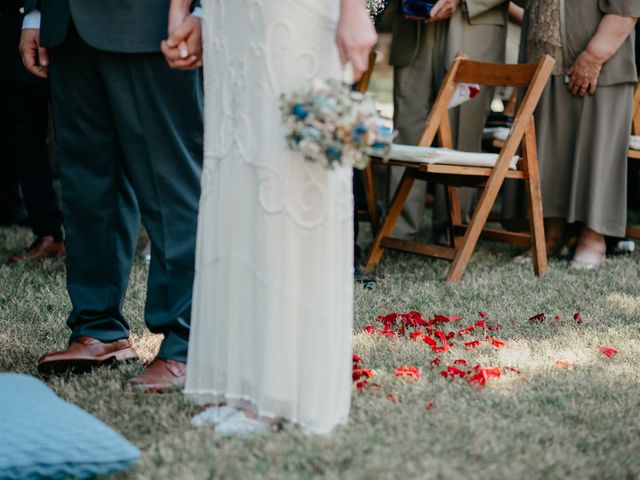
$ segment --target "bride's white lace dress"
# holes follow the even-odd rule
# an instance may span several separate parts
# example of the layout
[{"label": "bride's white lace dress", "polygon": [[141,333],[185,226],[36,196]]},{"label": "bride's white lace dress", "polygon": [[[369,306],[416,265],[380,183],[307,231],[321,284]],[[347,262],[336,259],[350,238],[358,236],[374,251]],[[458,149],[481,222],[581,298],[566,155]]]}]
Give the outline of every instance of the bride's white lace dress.
[{"label": "bride's white lace dress", "polygon": [[186,393],[201,403],[226,402],[235,406],[248,406],[264,417],[284,417],[315,433],[328,433],[348,419],[351,393],[351,348],[353,284],[353,209],[351,169],[328,170],[303,160],[288,150],[278,105],[279,94],[310,84],[313,78],[341,77],[341,68],[334,38],[339,11],[339,0],[209,0],[203,2],[205,55],[205,162],[199,218],[196,271]]}]

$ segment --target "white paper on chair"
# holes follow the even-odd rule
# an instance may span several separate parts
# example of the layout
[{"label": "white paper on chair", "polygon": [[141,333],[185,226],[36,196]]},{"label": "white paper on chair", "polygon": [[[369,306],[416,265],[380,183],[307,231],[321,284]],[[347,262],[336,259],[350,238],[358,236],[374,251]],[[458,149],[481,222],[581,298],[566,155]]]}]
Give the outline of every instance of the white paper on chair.
[{"label": "white paper on chair", "polygon": [[629,148],[633,150],[640,151],[640,136],[636,136],[632,135],[630,139],[630,146]]},{"label": "white paper on chair", "polygon": [[[486,167],[494,167],[499,155],[491,153],[474,153],[442,148],[413,146],[409,145],[393,144],[389,153],[386,157],[387,159],[408,162],[463,166]],[[509,166],[510,170],[515,170],[519,159],[519,156],[514,156]]]}]

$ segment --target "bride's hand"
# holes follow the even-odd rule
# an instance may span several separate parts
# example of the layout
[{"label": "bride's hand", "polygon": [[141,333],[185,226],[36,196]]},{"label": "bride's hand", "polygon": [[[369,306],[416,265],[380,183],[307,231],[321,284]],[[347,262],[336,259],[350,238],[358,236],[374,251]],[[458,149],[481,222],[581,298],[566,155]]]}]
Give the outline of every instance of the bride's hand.
[{"label": "bride's hand", "polygon": [[367,71],[369,64],[369,55],[377,40],[377,35],[374,27],[363,0],[341,0],[341,11],[336,36],[336,41],[339,51],[341,60],[343,64],[351,62],[354,72],[354,76],[356,81],[360,79],[363,73]]}]

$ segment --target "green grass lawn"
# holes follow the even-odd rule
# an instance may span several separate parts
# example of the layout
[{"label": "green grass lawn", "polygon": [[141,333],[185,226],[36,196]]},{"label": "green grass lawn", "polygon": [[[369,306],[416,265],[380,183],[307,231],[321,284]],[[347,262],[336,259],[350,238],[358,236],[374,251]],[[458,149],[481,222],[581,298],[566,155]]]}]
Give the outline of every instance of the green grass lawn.
[{"label": "green grass lawn", "polygon": [[[385,391],[354,392],[350,424],[330,438],[307,437],[294,426],[260,439],[218,439],[212,429],[196,430],[190,426],[190,417],[199,410],[179,394],[136,396],[125,387],[126,380],[140,371],[140,364],[113,370],[99,370],[82,377],[55,377],[49,384],[59,395],[89,411],[126,436],[145,453],[139,464],[120,478],[150,479],[251,478],[480,478],[640,478],[640,290],[638,256],[610,259],[599,272],[571,272],[565,262],[551,262],[548,274],[538,280],[528,266],[512,263],[513,250],[481,244],[459,286],[442,283],[448,263],[399,254],[385,254],[378,270],[379,281],[373,292],[357,288],[355,301],[354,350],[375,373],[374,379]],[[64,267],[61,261],[48,261],[43,264],[0,265],[0,370],[36,374],[35,362],[43,352],[64,346],[68,335],[65,324],[69,303],[65,290]],[[419,310],[427,319],[435,313],[464,317],[460,327],[476,322],[479,310],[504,327],[494,335],[508,345],[500,350],[486,345],[468,352],[456,338],[455,346],[441,356],[442,366],[430,369],[433,354],[426,343],[362,333],[362,328],[381,314]],[[140,261],[133,272],[125,310],[132,325],[134,340],[144,358],[151,359],[159,340],[146,332],[142,318],[146,269]],[[462,380],[443,379],[438,372],[457,359],[466,359],[470,365],[517,368],[522,375],[507,374],[479,389]],[[27,229],[0,229],[0,258],[21,250],[30,241]],[[394,377],[395,367],[411,364],[422,369],[422,377],[413,384]],[[596,347],[610,344],[620,353],[609,361]],[[541,311],[547,314],[545,322],[533,323],[528,318]],[[571,317],[579,311],[585,322],[578,324]],[[384,392],[391,392],[400,403],[389,402]],[[557,360],[573,363],[572,367],[558,366]],[[430,401],[435,405],[430,411],[423,409]]]}]

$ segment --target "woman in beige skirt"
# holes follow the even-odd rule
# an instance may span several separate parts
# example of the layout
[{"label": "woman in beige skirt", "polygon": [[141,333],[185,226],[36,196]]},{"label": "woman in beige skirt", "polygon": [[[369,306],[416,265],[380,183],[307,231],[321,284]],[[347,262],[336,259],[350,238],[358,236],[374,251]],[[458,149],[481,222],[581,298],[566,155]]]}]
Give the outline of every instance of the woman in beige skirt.
[{"label": "woman in beige skirt", "polygon": [[537,63],[542,55],[549,54],[557,60],[553,75],[541,99],[535,118],[537,132],[544,216],[548,248],[551,255],[563,246],[566,223],[581,223],[582,229],[571,267],[591,269],[598,267],[604,259],[606,251],[604,236],[624,237],[626,222],[627,154],[631,125],[633,86],[637,80],[634,57],[633,29],[640,12],[640,0],[529,0],[521,3],[525,6],[522,57],[528,63]]}]

